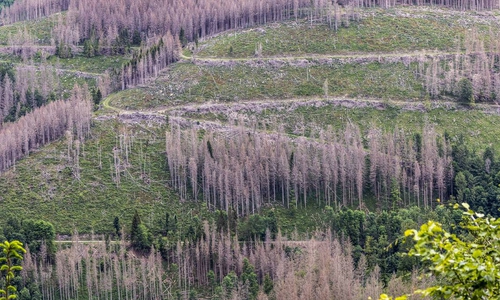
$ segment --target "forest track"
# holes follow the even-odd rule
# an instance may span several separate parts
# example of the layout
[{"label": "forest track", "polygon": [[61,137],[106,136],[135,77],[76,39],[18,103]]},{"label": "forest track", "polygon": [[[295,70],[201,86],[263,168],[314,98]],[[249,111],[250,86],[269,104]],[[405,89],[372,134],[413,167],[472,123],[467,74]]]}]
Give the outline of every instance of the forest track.
[{"label": "forest track", "polygon": [[181,104],[169,107],[162,107],[157,109],[137,110],[127,110],[112,106],[110,102],[113,97],[109,96],[103,102],[103,107],[110,111],[95,118],[96,120],[119,119],[124,122],[137,124],[142,122],[167,124],[167,118],[172,122],[187,127],[195,127],[201,129],[214,129],[226,132],[235,131],[235,126],[218,121],[196,118],[196,114],[205,114],[210,113],[228,116],[241,113],[254,112],[262,112],[268,110],[279,110],[292,111],[302,107],[319,107],[329,105],[345,108],[369,108],[383,110],[392,107],[397,107],[403,110],[424,112],[430,109],[461,110],[475,109],[490,114],[500,115],[500,105],[494,104],[477,104],[473,109],[459,104],[455,101],[440,100],[431,102],[426,104],[422,101],[408,99],[404,100],[390,100],[374,98],[349,98],[345,97],[313,98],[301,98],[254,100],[224,103],[216,102],[194,103]]},{"label": "forest track", "polygon": [[296,60],[306,60],[313,59],[317,60],[328,59],[364,59],[362,58],[370,59],[395,58],[430,57],[451,56],[455,55],[474,54],[465,52],[449,51],[416,50],[412,52],[384,52],[386,53],[376,52],[350,53],[340,54],[304,54],[296,56],[292,55],[256,57],[234,57],[236,58],[228,57],[198,57],[195,55],[191,56],[187,56],[182,53],[180,55],[181,59],[194,62],[198,61],[217,62],[231,62],[264,61],[281,60],[285,61]]},{"label": "forest track", "polygon": [[[236,102],[215,102],[209,101],[201,103],[186,103],[165,107],[165,106],[152,109],[132,110],[113,106],[111,102],[116,94],[112,94],[103,100],[102,107],[106,110],[94,119],[101,120],[112,118],[118,118],[127,122],[153,121],[164,122],[167,117],[181,118],[189,122],[210,123],[209,127],[225,126],[221,123],[203,120],[194,118],[197,113],[216,113],[225,114],[243,112],[257,112],[269,109],[285,109],[293,110],[299,107],[331,105],[348,108],[366,108],[385,109],[394,105],[404,110],[416,110],[424,112],[429,109],[443,108],[447,110],[467,110],[472,109],[461,105],[455,101],[443,100],[433,101],[426,104],[422,101],[410,99],[391,100],[376,98],[322,97],[275,99],[260,99],[244,100]],[[190,61],[194,63],[213,62],[229,62],[274,61],[281,60],[285,61],[302,60],[345,59],[370,59],[434,57],[438,57],[471,54],[475,53],[445,51],[419,50],[411,52],[361,53],[331,54],[322,55],[312,54],[307,54],[296,56],[275,56],[236,58],[220,57],[205,57],[187,56],[182,53],[180,55],[181,61]],[[486,113],[500,115],[500,104],[475,104],[474,109],[482,111]]]}]

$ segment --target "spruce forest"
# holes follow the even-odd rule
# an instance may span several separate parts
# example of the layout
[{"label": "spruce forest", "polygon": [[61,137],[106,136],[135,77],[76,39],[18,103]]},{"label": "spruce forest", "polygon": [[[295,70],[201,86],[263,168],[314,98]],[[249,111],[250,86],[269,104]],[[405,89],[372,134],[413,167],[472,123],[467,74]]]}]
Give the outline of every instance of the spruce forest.
[{"label": "spruce forest", "polygon": [[[416,229],[438,224],[439,229],[476,247],[467,215],[491,221],[500,216],[500,2],[487,0],[125,0],[0,0],[0,207],[3,216],[0,220],[0,297],[10,295],[22,300],[209,299],[329,299],[342,300],[387,299],[450,283],[438,275],[426,276],[433,267],[423,256]],[[444,293],[417,295],[410,299],[493,299],[490,293],[469,298]],[[487,288],[480,279],[470,293]],[[465,214],[455,208],[464,202]],[[450,249],[442,246],[436,256]],[[470,257],[486,257],[476,251]]]}]

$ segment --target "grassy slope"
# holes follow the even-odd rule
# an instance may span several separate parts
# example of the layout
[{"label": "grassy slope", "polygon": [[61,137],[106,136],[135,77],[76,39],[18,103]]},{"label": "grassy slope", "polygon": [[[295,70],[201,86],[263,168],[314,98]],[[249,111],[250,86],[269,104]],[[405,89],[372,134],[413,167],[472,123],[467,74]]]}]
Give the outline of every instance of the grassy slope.
[{"label": "grassy slope", "polygon": [[324,95],[323,87],[326,79],[328,83],[328,95],[333,96],[366,97],[398,99],[410,99],[421,98],[424,91],[422,80],[416,78],[413,66],[406,66],[402,63],[389,63],[383,64],[376,62],[345,64],[315,65],[307,67],[308,63],[304,62],[301,66],[284,64],[280,67],[265,64],[261,66],[254,66],[247,64],[237,64],[230,67],[224,66],[199,66],[189,63],[180,63],[171,67],[166,75],[158,78],[155,82],[147,87],[122,92],[114,97],[112,104],[118,107],[132,109],[150,108],[161,105],[168,105],[191,102],[218,101],[230,102],[243,100],[264,99],[281,99]]},{"label": "grassy slope", "polygon": [[274,130],[282,123],[284,131],[293,136],[302,135],[311,136],[318,132],[318,129],[326,129],[330,128],[340,132],[348,122],[356,123],[363,133],[367,133],[370,128],[375,127],[388,131],[392,131],[397,128],[411,134],[422,131],[426,124],[432,125],[438,133],[443,133],[447,132],[454,142],[458,140],[459,135],[463,135],[465,143],[472,149],[481,152],[487,147],[492,145],[494,149],[500,149],[500,116],[489,107],[483,111],[478,109],[474,110],[448,103],[444,104],[437,102],[429,102],[425,105],[413,102],[403,102],[391,103],[390,101],[357,103],[353,101],[346,101],[342,103],[320,105],[318,101],[313,101],[314,105],[305,105],[301,103],[284,103],[272,105],[258,111],[254,111],[258,104],[250,105],[244,109],[236,111],[232,110],[223,110],[215,108],[209,111],[185,113],[185,117],[200,121],[208,121],[224,123],[233,122],[241,117],[245,120],[259,120],[261,124],[266,124],[266,130]]},{"label": "grassy slope", "polygon": [[[302,107],[291,113],[277,113],[269,112],[261,117],[267,119],[273,117],[287,124],[306,124],[306,128],[317,126],[324,128],[331,126],[335,128],[342,128],[348,121],[358,124],[365,133],[372,125],[390,131],[399,128],[410,134],[421,132],[426,123],[433,125],[437,132],[448,132],[454,141],[462,134],[467,144],[472,148],[481,152],[488,146],[492,146],[496,149],[500,149],[500,116],[482,112],[462,109],[450,111],[444,108],[437,108],[422,112],[418,110],[405,110],[398,107],[390,106],[384,109],[368,108],[353,109],[328,105],[320,108],[310,107]],[[290,126],[287,128],[290,132],[295,129]]]},{"label": "grassy slope", "polygon": [[51,35],[53,27],[56,25],[60,14],[65,14],[63,13],[58,13],[45,18],[42,18],[38,20],[19,22],[13,24],[2,26],[0,28],[0,45],[8,45],[9,37],[16,35],[20,32],[26,31],[34,38],[34,42],[39,45],[51,45]]},{"label": "grassy slope", "polygon": [[48,63],[53,65],[61,69],[65,69],[84,72],[88,73],[103,74],[107,69],[121,68],[123,63],[129,60],[129,56],[108,56],[102,55],[89,58],[82,55],[76,55],[71,58],[62,59],[55,56],[50,56],[47,61]]},{"label": "grassy slope", "polygon": [[351,22],[347,28],[341,27],[338,32],[333,31],[327,24],[311,24],[306,20],[301,20],[272,24],[265,26],[239,31],[225,33],[202,42],[199,45],[198,57],[251,57],[255,55],[256,45],[262,43],[262,56],[275,56],[305,54],[338,54],[366,52],[394,52],[422,50],[455,50],[458,41],[462,40],[472,21],[476,24],[481,20],[481,26],[491,25],[498,26],[496,19],[477,18],[474,13],[459,13],[449,10],[417,8],[398,8],[385,10],[377,9],[371,9],[363,11],[364,18],[357,22]]},{"label": "grassy slope", "polygon": [[[5,215],[18,215],[24,218],[39,218],[51,221],[59,233],[70,233],[75,227],[81,232],[102,232],[111,231],[114,217],[118,216],[125,220],[130,220],[135,210],[139,210],[146,224],[156,227],[164,217],[165,212],[185,211],[177,215],[187,217],[187,211],[191,206],[180,205],[173,194],[166,186],[168,182],[165,174],[164,141],[161,127],[156,130],[144,129],[140,126],[128,127],[112,121],[96,122],[92,136],[86,143],[80,159],[80,180],[76,179],[73,169],[74,163],[67,161],[67,144],[63,141],[54,143],[18,163],[15,169],[0,176],[0,200]],[[117,186],[112,177],[112,149],[117,144],[115,132],[129,131],[135,138],[130,156],[130,167],[121,175],[121,183]],[[141,165],[146,166],[146,177],[142,177]],[[102,170],[99,166],[99,149],[101,148]]]}]

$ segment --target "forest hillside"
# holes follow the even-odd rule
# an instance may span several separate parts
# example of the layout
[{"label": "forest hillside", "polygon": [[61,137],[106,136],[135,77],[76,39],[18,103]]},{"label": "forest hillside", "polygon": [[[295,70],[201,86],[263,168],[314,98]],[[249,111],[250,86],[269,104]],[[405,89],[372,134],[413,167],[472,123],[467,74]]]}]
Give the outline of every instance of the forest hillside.
[{"label": "forest hillside", "polygon": [[429,265],[408,254],[415,244],[403,234],[431,220],[465,240],[472,238],[460,226],[464,215],[451,204],[466,202],[481,216],[500,217],[500,4],[492,1],[390,0],[264,0],[242,1],[147,0],[135,1],[16,0],[0,2],[0,208],[0,241],[20,240],[27,249],[20,270],[11,281],[19,299],[369,299],[383,294],[400,295],[445,282],[440,278],[422,276]]}]

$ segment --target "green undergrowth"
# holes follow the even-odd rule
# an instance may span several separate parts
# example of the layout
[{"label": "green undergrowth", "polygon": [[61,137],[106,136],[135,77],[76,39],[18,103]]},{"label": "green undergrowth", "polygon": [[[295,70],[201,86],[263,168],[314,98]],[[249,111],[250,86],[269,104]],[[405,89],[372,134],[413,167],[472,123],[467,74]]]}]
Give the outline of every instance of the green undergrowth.
[{"label": "green undergrowth", "polygon": [[386,10],[378,9],[368,9],[362,12],[363,16],[359,22],[352,22],[347,26],[341,24],[337,32],[326,22],[312,24],[307,20],[302,19],[285,22],[269,24],[265,26],[243,30],[229,32],[207,40],[199,44],[199,50],[196,55],[200,57],[228,57],[239,58],[255,56],[257,45],[262,44],[262,56],[279,56],[309,54],[346,54],[360,52],[394,52],[422,50],[455,50],[457,43],[462,40],[469,26],[465,21],[474,19],[471,13],[455,14],[436,14],[425,9],[411,9],[399,8]]},{"label": "green undergrowth", "polygon": [[304,106],[294,109],[270,109],[260,114],[249,113],[262,121],[274,120],[285,125],[285,130],[292,135],[314,135],[321,128],[326,129],[330,127],[336,130],[342,130],[347,123],[357,124],[366,136],[369,129],[374,127],[383,129],[387,131],[392,131],[397,128],[403,130],[409,134],[417,132],[422,132],[426,124],[432,125],[437,132],[448,134],[452,142],[459,142],[459,136],[463,136],[465,144],[472,149],[481,153],[487,147],[492,147],[498,151],[500,147],[500,116],[476,110],[471,110],[463,108],[454,109],[436,108],[423,111],[419,109],[410,110],[384,103],[385,107],[365,108],[342,107],[334,105],[325,105],[320,107]]},{"label": "green undergrowth", "polygon": [[[17,163],[15,167],[0,176],[0,202],[5,213],[0,223],[0,228],[9,217],[20,219],[39,219],[51,222],[55,227],[57,234],[71,234],[76,228],[80,234],[98,233],[96,234],[114,233],[113,220],[119,216],[120,222],[128,232],[134,212],[138,211],[144,224],[154,233],[163,233],[166,213],[177,218],[178,232],[186,232],[191,225],[202,220],[215,221],[217,214],[209,212],[205,204],[191,200],[179,201],[179,195],[170,188],[168,173],[164,151],[164,126],[153,127],[142,124],[127,125],[111,120],[95,122],[92,135],[81,148],[79,159],[79,172],[77,172],[76,161],[68,158],[68,145],[65,138],[53,143]],[[325,207],[312,201],[307,208],[293,206],[289,208],[282,207],[280,203],[271,204],[259,214],[263,216],[268,215],[271,209],[275,212],[278,225],[284,234],[291,236],[297,231],[303,238],[321,226],[321,218]],[[119,183],[117,183],[113,161],[113,149],[120,149],[119,134],[126,134],[133,137],[128,166],[122,170]],[[126,160],[125,149],[119,156],[123,165]],[[242,218],[237,222],[245,226],[248,217]]]},{"label": "green undergrowth", "polygon": [[[311,204],[306,208],[302,207],[296,208],[295,206],[285,207],[277,203],[273,208],[263,209],[260,213],[260,215],[269,215],[269,211],[273,211],[276,216],[277,223],[282,233],[287,236],[291,237],[294,239],[308,238],[307,235],[321,228],[323,224],[322,219],[325,213],[325,206],[322,204],[319,205],[311,200]],[[293,236],[298,234],[303,236]]]},{"label": "green undergrowth", "polygon": [[[167,211],[172,215],[177,213],[180,224],[185,223],[203,210],[202,206],[179,202],[178,196],[169,188],[164,151],[164,128],[148,128],[140,124],[127,126],[114,121],[95,122],[92,135],[82,146],[79,159],[80,173],[78,180],[75,160],[68,160],[66,140],[55,142],[17,163],[16,167],[0,176],[0,200],[4,213],[3,223],[10,216],[20,219],[32,218],[45,220],[54,223],[57,233],[70,234],[75,228],[82,233],[89,233],[93,231],[97,233],[113,232],[113,218],[118,216],[125,227],[129,225],[135,210],[139,211],[145,224],[152,229],[158,229]],[[117,134],[126,132],[134,138],[129,156],[129,166],[122,170],[119,184],[114,180],[115,174],[113,163],[113,147],[120,148]],[[119,158],[125,162],[125,149]]]},{"label": "green undergrowth", "polygon": [[85,84],[91,89],[96,87],[96,78],[89,78],[80,76],[76,73],[72,72],[67,73],[60,76],[60,86],[54,87],[59,93],[61,95],[65,98],[69,97],[75,85],[76,84],[82,86]]},{"label": "green undergrowth", "polygon": [[0,53],[0,61],[2,62],[6,62],[14,64],[23,62],[22,61],[22,57],[21,59],[19,56],[14,55],[10,53]]},{"label": "green undergrowth", "polygon": [[71,58],[60,58],[56,56],[50,56],[47,60],[47,62],[59,68],[66,69],[88,73],[93,73],[97,75],[104,73],[106,70],[110,69],[121,68],[124,62],[128,61],[130,57],[124,56],[111,56],[101,55],[89,58],[85,56],[81,55],[77,55]]},{"label": "green undergrowth", "polygon": [[316,65],[308,67],[308,61],[302,66],[289,65],[275,66],[268,64],[261,66],[251,66],[244,64],[237,64],[233,66],[199,66],[189,63],[180,63],[171,67],[167,73],[148,86],[119,93],[111,101],[112,106],[131,109],[138,109],[183,103],[201,103],[207,101],[236,102],[240,100],[269,99],[281,99],[302,97],[325,96],[325,80],[328,84],[328,96],[399,99],[414,99],[421,98],[424,92],[421,80],[415,77],[413,66],[406,66],[402,63],[382,63],[374,62],[346,64]]},{"label": "green undergrowth", "polygon": [[149,88],[145,87],[138,87],[140,88],[135,88],[118,92],[109,96],[107,100],[110,106],[114,108],[129,110],[135,110],[143,108],[156,108],[165,105],[180,103],[180,101],[169,99],[165,99],[161,97],[164,95],[155,95]]},{"label": "green undergrowth", "polygon": [[24,31],[28,32],[30,36],[34,39],[35,44],[40,45],[51,45],[51,35],[53,27],[57,24],[58,18],[61,13],[58,13],[53,15],[37,20],[18,22],[8,25],[0,26],[0,45],[8,45],[9,39],[10,37],[15,36]]}]

